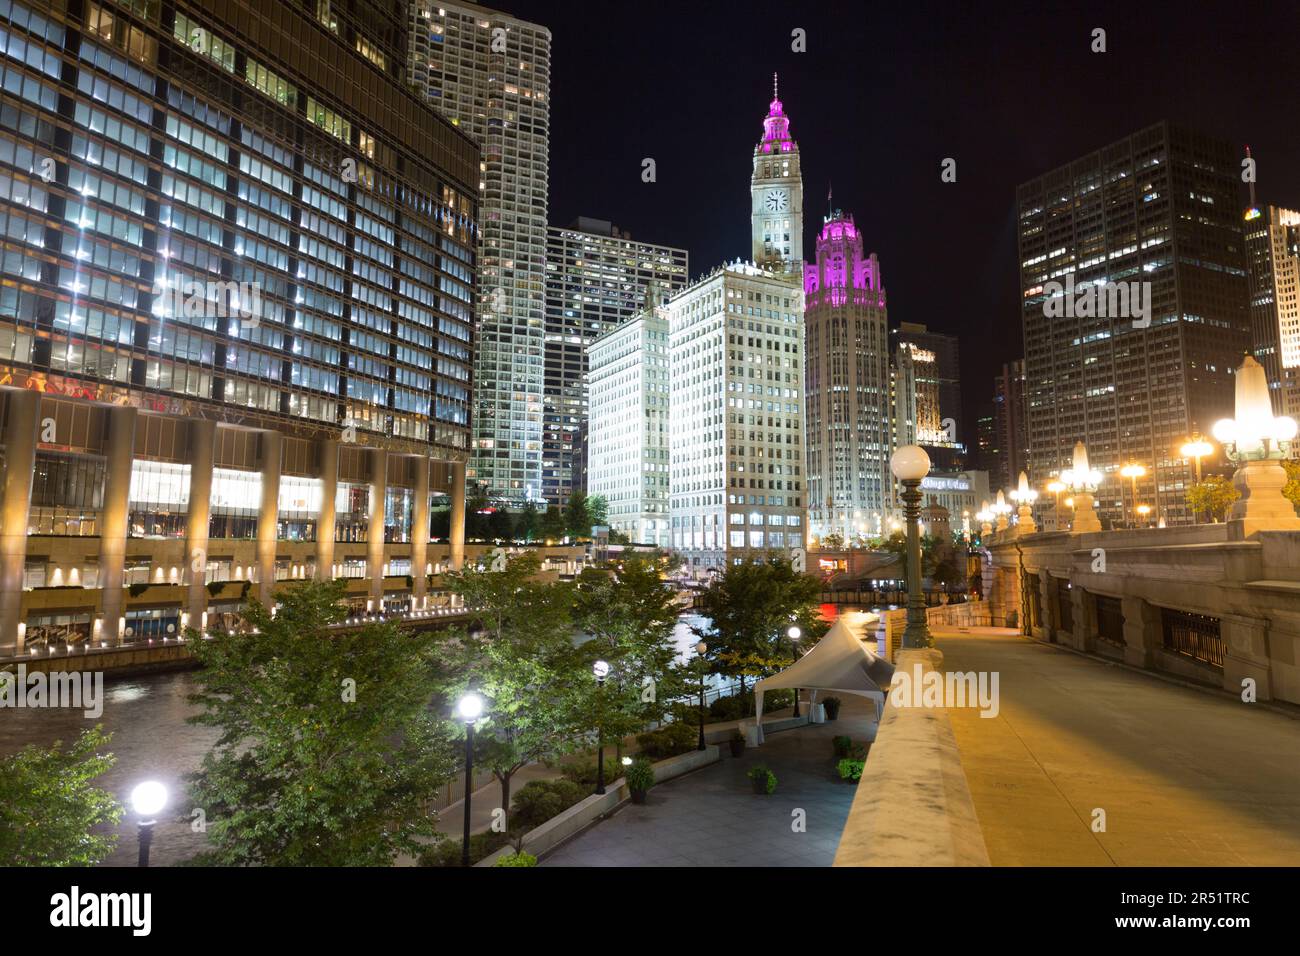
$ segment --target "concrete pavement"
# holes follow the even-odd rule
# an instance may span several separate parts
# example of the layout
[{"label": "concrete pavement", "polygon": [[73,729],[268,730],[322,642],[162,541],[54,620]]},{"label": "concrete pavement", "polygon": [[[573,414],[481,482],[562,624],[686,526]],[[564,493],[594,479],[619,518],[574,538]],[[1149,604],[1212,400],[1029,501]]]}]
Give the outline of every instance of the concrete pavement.
[{"label": "concrete pavement", "polygon": [[[947,671],[999,671],[1000,713],[992,720],[967,707],[948,711],[992,865],[1044,865],[1199,866],[1300,864],[1300,721],[1229,697],[1199,691],[1036,642],[1006,629],[933,629]],[[1097,809],[1105,812],[1105,832],[1093,832]]]}]

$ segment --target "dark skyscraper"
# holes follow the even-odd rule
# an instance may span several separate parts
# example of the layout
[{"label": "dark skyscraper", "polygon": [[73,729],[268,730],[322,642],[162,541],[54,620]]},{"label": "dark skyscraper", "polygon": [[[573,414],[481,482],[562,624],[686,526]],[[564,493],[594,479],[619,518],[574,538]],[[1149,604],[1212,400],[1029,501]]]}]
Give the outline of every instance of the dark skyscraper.
[{"label": "dark skyscraper", "polygon": [[1241,151],[1226,142],[1168,123],[1159,123],[1019,186],[1017,204],[1031,478],[1040,484],[1069,466],[1075,441],[1085,441],[1091,463],[1105,475],[1098,496],[1102,516],[1119,517],[1122,508],[1118,469],[1132,460],[1146,466],[1147,476],[1138,482],[1138,496],[1169,520],[1191,520],[1184,498],[1192,468],[1177,450],[1192,429],[1206,430],[1233,411],[1233,371],[1250,342],[1246,266],[1241,224]]}]

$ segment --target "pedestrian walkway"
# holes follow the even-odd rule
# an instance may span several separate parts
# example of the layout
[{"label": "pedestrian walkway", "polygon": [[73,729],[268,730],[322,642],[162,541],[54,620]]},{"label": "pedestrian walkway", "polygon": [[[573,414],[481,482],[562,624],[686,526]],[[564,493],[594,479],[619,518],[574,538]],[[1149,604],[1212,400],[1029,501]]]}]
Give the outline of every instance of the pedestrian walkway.
[{"label": "pedestrian walkway", "polygon": [[[601,821],[541,860],[542,866],[830,866],[857,787],[839,780],[830,738],[845,734],[860,742],[866,738],[875,706],[864,699],[845,695],[839,721],[768,734],[766,743],[757,748],[747,748],[740,759],[731,758],[724,745],[722,761],[650,789],[645,805],[626,804],[609,819]],[[745,771],[765,762],[779,780],[772,795],[754,795]]]},{"label": "pedestrian walkway", "polygon": [[976,709],[948,709],[991,862],[995,865],[1227,866],[1300,864],[1300,721],[1227,696],[1199,691],[1024,638],[1009,630],[936,628],[935,635],[947,671],[998,671],[1000,710],[996,718],[981,718]]}]

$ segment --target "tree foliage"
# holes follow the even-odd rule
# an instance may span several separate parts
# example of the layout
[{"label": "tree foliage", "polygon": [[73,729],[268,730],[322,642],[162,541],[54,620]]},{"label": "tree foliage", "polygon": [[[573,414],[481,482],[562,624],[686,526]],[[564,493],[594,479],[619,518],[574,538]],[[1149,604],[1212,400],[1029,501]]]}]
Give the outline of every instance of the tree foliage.
[{"label": "tree foliage", "polygon": [[343,634],[326,630],[344,617],[342,584],[306,582],[278,590],[280,606],[275,617],[256,600],[249,603],[245,618],[256,632],[215,635],[207,641],[190,631],[190,647],[203,668],[195,673],[200,689],[190,699],[204,709],[191,721],[220,729],[221,736],[191,778],[191,805],[205,809],[210,847],[193,862],[220,865],[391,865],[399,853],[417,854],[436,833],[436,817],[427,807],[455,769],[456,741],[453,727],[429,705],[440,682],[433,650],[438,637],[429,632],[408,632],[391,623],[374,624]]},{"label": "tree foliage", "polygon": [[29,745],[14,754],[0,757],[0,866],[92,866],[102,861],[116,845],[117,835],[107,829],[119,823],[124,810],[111,793],[94,785],[92,781],[110,769],[117,758],[104,751],[111,739],[98,726],[82,732],[65,750],[59,740],[49,747]]},{"label": "tree foliage", "polygon": [[1186,501],[1196,514],[1207,516],[1210,520],[1219,521],[1225,519],[1228,511],[1234,502],[1240,498],[1240,493],[1230,480],[1219,475],[1210,475],[1198,484],[1194,484],[1186,491]]}]

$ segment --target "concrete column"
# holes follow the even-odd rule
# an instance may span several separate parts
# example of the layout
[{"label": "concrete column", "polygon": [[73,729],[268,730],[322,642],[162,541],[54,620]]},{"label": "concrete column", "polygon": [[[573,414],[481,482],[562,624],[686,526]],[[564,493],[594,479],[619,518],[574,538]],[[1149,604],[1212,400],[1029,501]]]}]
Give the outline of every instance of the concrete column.
[{"label": "concrete column", "polygon": [[375,611],[379,610],[382,603],[383,591],[384,536],[385,507],[388,452],[383,449],[371,449],[370,517],[367,553],[367,570],[370,580],[370,597],[373,602]]},{"label": "concrete column", "polygon": [[1096,638],[1097,623],[1095,603],[1090,595],[1075,581],[1071,590],[1073,605],[1073,646],[1080,651],[1093,651]]},{"label": "concrete column", "polygon": [[334,576],[333,569],[336,531],[336,506],[339,442],[333,439],[319,441],[318,447],[319,459],[319,475],[321,482],[321,507],[316,530],[316,581],[331,581]]},{"label": "concrete column", "polygon": [[1124,597],[1121,602],[1124,624],[1125,649],[1124,654],[1125,662],[1135,667],[1150,668],[1155,667],[1155,655],[1162,642],[1160,610],[1139,597]]},{"label": "concrete column", "polygon": [[138,410],[128,406],[114,406],[108,410],[108,425],[104,503],[100,524],[99,582],[102,596],[103,620],[101,638],[111,645],[120,645],[123,636],[118,625],[124,605],[124,568],[129,512],[129,497],[134,445],[134,437]]},{"label": "concrete column", "polygon": [[24,640],[18,629],[22,621],[23,579],[27,545],[27,535],[36,451],[40,425],[40,393],[29,390],[12,390],[7,393],[7,421],[4,433],[6,466],[4,478],[3,498],[0,504],[0,643],[16,642],[17,653],[22,653]]},{"label": "concrete column", "polygon": [[1092,494],[1086,493],[1075,493],[1074,498],[1075,503],[1074,512],[1074,519],[1071,530],[1074,533],[1094,532],[1102,530],[1099,519],[1094,508],[1094,499]]},{"label": "concrete column", "polygon": [[428,586],[426,570],[429,536],[429,476],[430,462],[427,457],[421,456],[417,459],[416,478],[414,493],[415,498],[412,516],[412,571],[413,587],[412,594],[417,602],[427,594]]},{"label": "concrete column", "polygon": [[276,431],[262,431],[261,436],[262,459],[261,463],[262,479],[256,548],[258,575],[257,595],[260,601],[269,608],[272,604],[272,595],[276,585],[275,576],[276,554],[278,535],[278,495],[281,475],[283,443],[282,435]]},{"label": "concrete column", "polygon": [[[1224,614],[1220,616],[1220,632],[1224,645],[1223,688],[1235,694],[1241,695],[1246,688],[1245,679],[1254,680],[1255,700],[1266,701],[1273,699],[1271,673],[1273,656],[1270,652],[1270,622],[1266,619]],[[1283,635],[1273,646],[1285,650],[1275,653],[1286,663],[1284,655],[1292,643]]]},{"label": "concrete column", "polygon": [[216,422],[200,419],[191,419],[188,424],[189,433],[188,456],[191,467],[190,493],[187,520],[187,558],[189,581],[187,604],[190,625],[198,629],[208,602],[205,581],[209,535],[216,427]]},{"label": "concrete column", "polygon": [[1041,640],[1050,641],[1054,640],[1056,623],[1059,619],[1055,604],[1054,582],[1049,572],[1045,569],[1038,572],[1037,579],[1032,585],[1039,588],[1041,614],[1042,619],[1035,631],[1035,637]]},{"label": "concrete column", "polygon": [[453,570],[461,571],[464,561],[465,545],[466,466],[464,460],[452,462],[452,478],[449,550],[450,563]]}]

